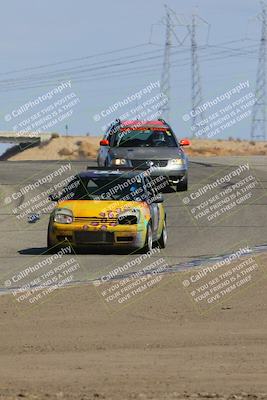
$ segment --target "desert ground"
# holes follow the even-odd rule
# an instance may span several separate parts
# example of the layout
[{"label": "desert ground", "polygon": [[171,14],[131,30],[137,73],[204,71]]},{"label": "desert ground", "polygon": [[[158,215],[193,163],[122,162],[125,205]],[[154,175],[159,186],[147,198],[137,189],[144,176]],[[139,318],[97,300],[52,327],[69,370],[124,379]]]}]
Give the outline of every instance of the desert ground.
[{"label": "desert ground", "polygon": [[266,369],[266,334],[267,324],[266,313],[267,309],[266,280],[264,279],[241,295],[235,297],[203,316],[195,310],[178,280],[173,276],[166,285],[161,286],[153,293],[114,315],[108,313],[94,287],[90,285],[84,287],[64,289],[55,298],[25,315],[17,311],[10,296],[1,296],[1,364],[0,371],[1,393],[3,399],[14,399],[23,397],[27,399],[157,399],[214,398],[250,399],[267,398]]},{"label": "desert ground", "polygon": [[[18,151],[14,154],[6,155],[8,156],[3,158],[12,161],[39,160],[62,160],[66,159],[73,160],[78,160],[92,158],[96,157],[101,137],[95,136],[61,136],[55,138],[36,147],[26,149],[22,152]],[[186,153],[191,157],[198,156],[212,157],[213,156],[240,156],[257,155],[262,156],[267,155],[267,146],[266,142],[241,140],[229,138],[229,140],[213,140],[190,138],[191,146],[184,148]]]},{"label": "desert ground", "polygon": [[[23,267],[44,259],[48,214],[44,214],[36,224],[28,224],[25,219],[18,224],[9,206],[3,203],[3,196],[12,192],[23,182],[53,170],[64,162],[2,162],[0,173],[1,204],[0,273],[1,286],[0,307],[1,319],[0,342],[0,398],[7,400],[23,398],[28,399],[155,399],[248,399],[267,398],[267,337],[266,245],[267,224],[266,201],[266,160],[263,156],[245,158],[220,157],[209,159],[202,157],[190,159],[190,188],[204,179],[212,180],[214,175],[227,168],[234,168],[248,161],[259,183],[253,190],[253,198],[246,206],[242,205],[218,224],[205,224],[199,229],[192,223],[177,193],[171,192],[165,194],[169,240],[163,255],[170,267],[161,275],[161,281],[154,288],[121,307],[114,309],[108,306],[102,294],[112,283],[105,284],[99,288],[94,283],[97,278],[121,263],[125,263],[124,256],[112,253],[80,254],[76,257],[83,268],[72,285],[63,289],[58,289],[45,300],[29,308],[17,302],[5,285],[6,279]],[[182,282],[189,275],[201,269],[206,263],[228,254],[230,248],[238,248],[240,241],[245,241],[252,249],[253,256],[261,267],[261,273],[249,285],[232,293],[206,309],[198,308]],[[88,162],[72,162],[73,171],[85,168]],[[126,260],[133,260],[135,256],[130,254]],[[114,282],[120,284],[122,278]]]}]

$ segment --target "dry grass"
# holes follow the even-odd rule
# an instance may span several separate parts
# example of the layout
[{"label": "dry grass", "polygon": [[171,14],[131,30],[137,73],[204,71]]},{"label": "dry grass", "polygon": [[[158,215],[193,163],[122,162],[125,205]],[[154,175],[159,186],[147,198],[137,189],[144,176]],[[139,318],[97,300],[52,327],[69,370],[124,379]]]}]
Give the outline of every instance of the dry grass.
[{"label": "dry grass", "polygon": [[[98,151],[100,137],[74,136],[70,137],[61,137],[53,139],[47,143],[34,148],[29,148],[14,156],[10,157],[10,160],[67,160],[65,159],[72,160],[95,159]],[[217,140],[191,139],[191,147],[185,147],[186,152],[190,157],[199,156],[211,157],[214,156],[236,156],[259,155],[267,155],[267,142],[243,141],[239,139],[235,140]]]},{"label": "dry grass", "polygon": [[195,139],[191,139],[191,146],[185,149],[186,153],[191,156],[197,156],[202,155],[207,157],[216,156],[236,156],[259,155],[267,155],[267,146],[266,142],[244,141],[239,139],[235,140],[215,140]]},{"label": "dry grass", "polygon": [[55,138],[46,143],[34,148],[29,148],[16,155],[9,158],[10,161],[27,160],[76,160],[92,158],[96,158],[97,151],[100,139],[99,137],[75,136],[69,137],[63,137]]}]

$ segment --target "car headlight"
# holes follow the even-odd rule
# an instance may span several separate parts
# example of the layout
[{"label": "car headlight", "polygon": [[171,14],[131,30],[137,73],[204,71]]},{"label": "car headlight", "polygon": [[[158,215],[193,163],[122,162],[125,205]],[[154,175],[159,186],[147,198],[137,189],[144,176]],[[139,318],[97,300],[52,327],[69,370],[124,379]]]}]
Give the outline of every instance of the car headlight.
[{"label": "car headlight", "polygon": [[123,212],[119,214],[118,219],[118,224],[123,225],[131,225],[138,224],[140,219],[140,210],[136,209],[131,209],[133,210],[128,210]]},{"label": "car headlight", "polygon": [[54,218],[54,222],[64,224],[69,224],[73,222],[73,215],[72,211],[68,209],[63,209],[64,208],[60,209],[56,209],[55,211]]},{"label": "car headlight", "polygon": [[125,165],[127,164],[127,160],[126,159],[122,159],[116,158],[118,159],[113,159],[112,162],[113,165]]},{"label": "car headlight", "polygon": [[176,158],[178,159],[172,159],[168,162],[172,165],[182,165],[184,164],[184,160],[180,158]]}]

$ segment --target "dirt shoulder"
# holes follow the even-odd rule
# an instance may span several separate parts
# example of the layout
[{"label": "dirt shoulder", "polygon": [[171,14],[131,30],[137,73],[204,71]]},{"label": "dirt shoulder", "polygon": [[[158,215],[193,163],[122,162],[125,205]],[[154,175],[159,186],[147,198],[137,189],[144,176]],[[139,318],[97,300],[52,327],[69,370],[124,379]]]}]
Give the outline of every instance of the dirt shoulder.
[{"label": "dirt shoulder", "polygon": [[[61,290],[45,303],[24,314],[14,304],[13,296],[0,296],[1,329],[0,334],[0,382],[2,398],[9,399],[17,398],[13,394],[30,399],[64,398],[69,399],[148,399],[201,398],[211,397],[239,399],[245,398],[252,399],[252,394],[267,392],[266,371],[267,337],[267,296],[265,280],[257,284],[257,291],[253,287],[227,301],[203,316],[192,305],[177,276],[173,275],[173,279],[150,294],[115,314],[108,313],[93,285]],[[238,397],[228,397],[232,393],[246,392]]]}]

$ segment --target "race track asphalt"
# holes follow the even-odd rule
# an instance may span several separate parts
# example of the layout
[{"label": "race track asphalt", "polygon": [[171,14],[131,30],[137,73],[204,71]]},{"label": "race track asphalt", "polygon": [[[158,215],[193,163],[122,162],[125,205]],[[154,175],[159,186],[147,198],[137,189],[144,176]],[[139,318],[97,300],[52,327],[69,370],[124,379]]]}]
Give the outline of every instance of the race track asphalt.
[{"label": "race track asphalt", "polygon": [[[177,193],[173,191],[164,194],[169,238],[167,248],[161,251],[170,268],[181,265],[189,261],[195,261],[227,254],[241,242],[253,246],[264,245],[267,241],[267,219],[266,204],[267,182],[267,161],[265,157],[231,157],[226,158],[195,158],[190,162],[189,183],[189,192]],[[14,271],[20,271],[22,267],[31,265],[41,258],[46,249],[46,232],[48,220],[48,213],[40,215],[40,220],[32,224],[28,223],[27,217],[16,217],[14,208],[41,193],[52,185],[48,183],[43,184],[37,189],[31,190],[18,200],[13,200],[11,204],[6,204],[6,197],[18,192],[23,186],[33,183],[69,162],[43,162],[0,162],[0,200],[1,204],[0,215],[1,238],[0,243],[0,278],[2,277],[1,289],[4,289],[3,279]],[[245,177],[252,175],[257,184],[251,191],[251,197],[219,217],[209,221],[206,216],[195,219],[191,209],[200,205],[205,199],[205,195],[190,202],[188,206],[182,200],[192,193],[196,193],[199,189],[243,165],[249,165],[249,170],[208,192],[208,198],[214,196]],[[113,268],[134,258],[136,255],[122,255],[110,252],[100,253],[80,254],[77,257],[82,268],[76,276],[77,280],[82,282],[95,279]],[[71,170],[62,176],[72,175],[86,168],[89,162],[71,162]],[[220,199],[221,201],[228,195],[224,194]],[[92,160],[89,165],[96,165]],[[58,180],[63,178],[53,178]]]},{"label": "race track asphalt", "polygon": [[[267,178],[266,157],[193,158],[190,162],[189,191],[181,193],[171,191],[164,193],[169,237],[166,248],[139,263],[140,255],[100,251],[96,253],[63,255],[60,266],[75,259],[76,268],[70,287],[49,293],[48,279],[56,264],[45,264],[50,258],[45,254],[48,213],[41,213],[39,221],[29,223],[26,216],[29,204],[37,210],[42,201],[46,208],[46,191],[52,186],[49,182],[38,185],[20,197],[12,200],[22,189],[67,166],[66,174],[54,178],[59,181],[86,168],[87,162],[0,162],[0,312],[1,318],[0,341],[0,397],[8,400],[17,398],[85,400],[100,398],[121,400],[144,399],[167,400],[176,399],[201,400],[209,398],[246,400],[267,398],[266,371],[267,349],[266,333],[267,325],[266,258],[267,216],[266,208]],[[135,276],[133,271],[140,271],[161,259],[165,268],[155,274]],[[97,282],[116,268],[126,266],[125,271],[109,282],[97,286]],[[230,254],[245,248],[249,249],[249,254],[228,264]],[[27,284],[40,276],[47,285],[35,291],[34,285],[27,289]],[[202,276],[206,266],[221,266]],[[39,292],[43,294],[42,299],[37,298]],[[118,299],[114,293],[122,293]],[[128,302],[127,293],[132,295]],[[17,284],[11,281],[15,276]],[[37,300],[31,304],[28,299]]]}]

